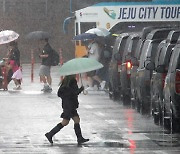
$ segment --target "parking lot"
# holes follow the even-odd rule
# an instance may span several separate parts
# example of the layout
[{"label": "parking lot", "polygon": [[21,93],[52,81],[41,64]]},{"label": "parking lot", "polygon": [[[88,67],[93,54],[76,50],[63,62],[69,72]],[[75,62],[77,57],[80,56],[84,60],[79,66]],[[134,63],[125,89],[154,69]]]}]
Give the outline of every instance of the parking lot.
[{"label": "parking lot", "polygon": [[9,86],[9,91],[0,91],[0,106],[1,110],[0,115],[1,116],[0,123],[0,153],[5,154],[48,154],[65,153],[72,154],[76,153],[82,154],[86,153],[90,154],[109,153],[115,154],[116,153],[130,154],[135,153],[152,154],[157,154],[161,153],[168,154],[178,154],[180,149],[179,137],[180,139],[179,133],[172,134],[160,126],[154,124],[151,116],[141,115],[129,106],[124,106],[122,101],[113,101],[109,99],[108,93],[101,91],[93,91],[86,95],[81,94],[79,97],[80,105],[78,111],[81,117],[81,123],[83,136],[91,140],[84,145],[78,146],[73,128],[73,122],[71,121],[69,125],[63,129],[53,138],[54,142],[54,146],[51,146],[45,137],[44,134],[60,121],[59,117],[62,111],[61,106],[61,100],[56,96],[59,80],[58,70],[59,66],[52,67],[53,86],[52,84],[53,89],[52,93],[43,93],[41,90],[42,86],[39,80],[38,73],[39,65],[35,65],[34,77],[34,82],[31,82],[30,73],[31,65],[23,65],[23,79],[22,90],[13,90],[14,85],[12,81]]},{"label": "parking lot", "polygon": [[125,105],[131,102],[133,107],[141,114],[147,114],[152,115],[154,120],[155,124],[162,125],[167,128],[173,131],[178,130],[179,121],[180,113],[179,115],[180,99],[179,89],[180,87],[179,81],[180,57],[179,52],[180,35],[180,31],[178,27],[145,27],[140,33],[132,32],[120,34],[116,39],[113,47],[113,51],[112,58],[110,63],[109,76],[109,94],[111,98],[115,100],[122,99]]}]

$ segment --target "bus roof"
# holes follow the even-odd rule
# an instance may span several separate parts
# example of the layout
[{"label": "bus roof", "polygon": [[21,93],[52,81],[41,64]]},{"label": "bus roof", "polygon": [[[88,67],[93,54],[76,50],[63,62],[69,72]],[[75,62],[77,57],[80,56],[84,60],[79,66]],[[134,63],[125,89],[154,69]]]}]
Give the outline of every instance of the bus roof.
[{"label": "bus roof", "polygon": [[176,22],[180,22],[180,0],[155,0],[157,1],[139,2],[103,2],[75,11],[75,18],[76,16],[75,22],[79,23],[86,22],[93,22],[97,23],[97,27],[105,28],[109,30],[113,27],[119,23],[148,22]]},{"label": "bus roof", "polygon": [[146,1],[142,2],[103,2],[92,5],[93,6],[111,6],[126,5],[162,5],[166,4],[170,5],[173,4],[171,5],[176,4],[180,4],[180,0],[170,0],[172,1],[168,0],[157,0],[155,1],[150,1],[144,2]]}]

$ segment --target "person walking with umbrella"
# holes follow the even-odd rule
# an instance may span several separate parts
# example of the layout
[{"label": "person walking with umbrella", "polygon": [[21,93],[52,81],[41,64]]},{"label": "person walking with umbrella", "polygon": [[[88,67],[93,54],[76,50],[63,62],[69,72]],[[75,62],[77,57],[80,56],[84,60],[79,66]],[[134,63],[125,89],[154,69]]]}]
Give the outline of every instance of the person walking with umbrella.
[{"label": "person walking with umbrella", "polygon": [[7,76],[7,81],[6,85],[7,84],[11,81],[12,78],[14,81],[16,86],[15,89],[17,90],[21,89],[20,85],[21,85],[22,74],[20,66],[20,52],[18,48],[18,45],[16,41],[18,39],[19,35],[19,34],[14,31],[10,30],[3,30],[1,31],[0,32],[0,45],[3,44],[8,44],[9,51],[7,55],[7,58],[4,58],[5,64],[6,62]]},{"label": "person walking with umbrella", "polygon": [[[94,59],[100,62],[102,60],[100,59],[101,57],[100,55],[102,54],[103,50],[102,46],[94,39],[93,40],[89,40],[89,42],[87,48],[88,54],[88,58]],[[106,82],[107,81],[102,80],[100,77],[100,70],[98,69],[99,70],[92,71],[87,73],[87,75],[89,83],[89,87],[85,89],[88,91],[94,90],[93,85],[94,85],[94,81],[96,81],[100,86],[101,90],[103,90],[105,86]]]},{"label": "person walking with umbrella", "polygon": [[40,80],[44,83],[44,87],[43,87],[42,91],[52,91],[51,84],[52,84],[52,80],[50,72],[52,61],[52,52],[53,50],[49,43],[47,38],[41,40],[41,44],[43,48],[41,54],[39,56],[42,60],[39,72]]},{"label": "person walking with umbrella", "polygon": [[84,87],[78,88],[77,82],[75,78],[75,75],[66,75],[62,81],[57,94],[62,100],[62,104],[63,112],[61,115],[61,116],[63,119],[60,123],[55,126],[51,131],[45,134],[45,135],[50,143],[53,144],[52,137],[61,130],[64,126],[68,125],[71,118],[73,119],[74,123],[74,128],[77,139],[78,144],[81,144],[90,140],[88,139],[83,138],[81,131],[80,123],[80,119],[77,109],[79,105],[78,99],[78,95],[84,90]]}]

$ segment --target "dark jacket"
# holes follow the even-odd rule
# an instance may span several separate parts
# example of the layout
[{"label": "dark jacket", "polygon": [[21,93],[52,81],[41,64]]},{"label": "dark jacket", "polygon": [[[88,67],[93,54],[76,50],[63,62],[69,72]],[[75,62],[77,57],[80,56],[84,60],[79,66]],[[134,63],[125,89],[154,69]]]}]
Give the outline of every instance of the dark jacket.
[{"label": "dark jacket", "polygon": [[16,63],[19,67],[20,65],[20,52],[18,48],[16,47],[12,49],[10,53],[9,58],[11,60],[15,60]]},{"label": "dark jacket", "polygon": [[78,87],[76,79],[72,79],[70,82],[69,86],[63,86],[62,84],[58,90],[58,98],[59,96],[62,100],[62,107],[63,109],[72,110],[77,109],[79,105],[78,99],[78,95],[83,91],[83,87],[79,88]]},{"label": "dark jacket", "polygon": [[42,53],[42,54],[46,55],[47,53],[48,57],[47,58],[43,58],[42,61],[41,65],[42,63],[42,65],[51,66],[51,63],[52,59],[51,61],[52,57],[52,48],[48,42],[44,47]]}]

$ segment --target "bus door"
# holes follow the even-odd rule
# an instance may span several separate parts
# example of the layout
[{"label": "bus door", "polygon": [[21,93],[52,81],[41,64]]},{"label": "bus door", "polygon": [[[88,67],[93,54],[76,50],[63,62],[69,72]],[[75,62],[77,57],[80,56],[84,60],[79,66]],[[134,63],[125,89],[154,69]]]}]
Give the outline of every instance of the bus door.
[{"label": "bus door", "polygon": [[[81,34],[86,32],[88,30],[92,28],[95,28],[96,26],[96,22],[78,22],[80,23],[76,23],[75,26],[75,33],[76,33],[75,35]],[[86,46],[86,41],[75,41],[75,55],[76,59],[78,57],[82,57],[87,56],[88,53],[87,52],[86,48],[85,44]]]}]

